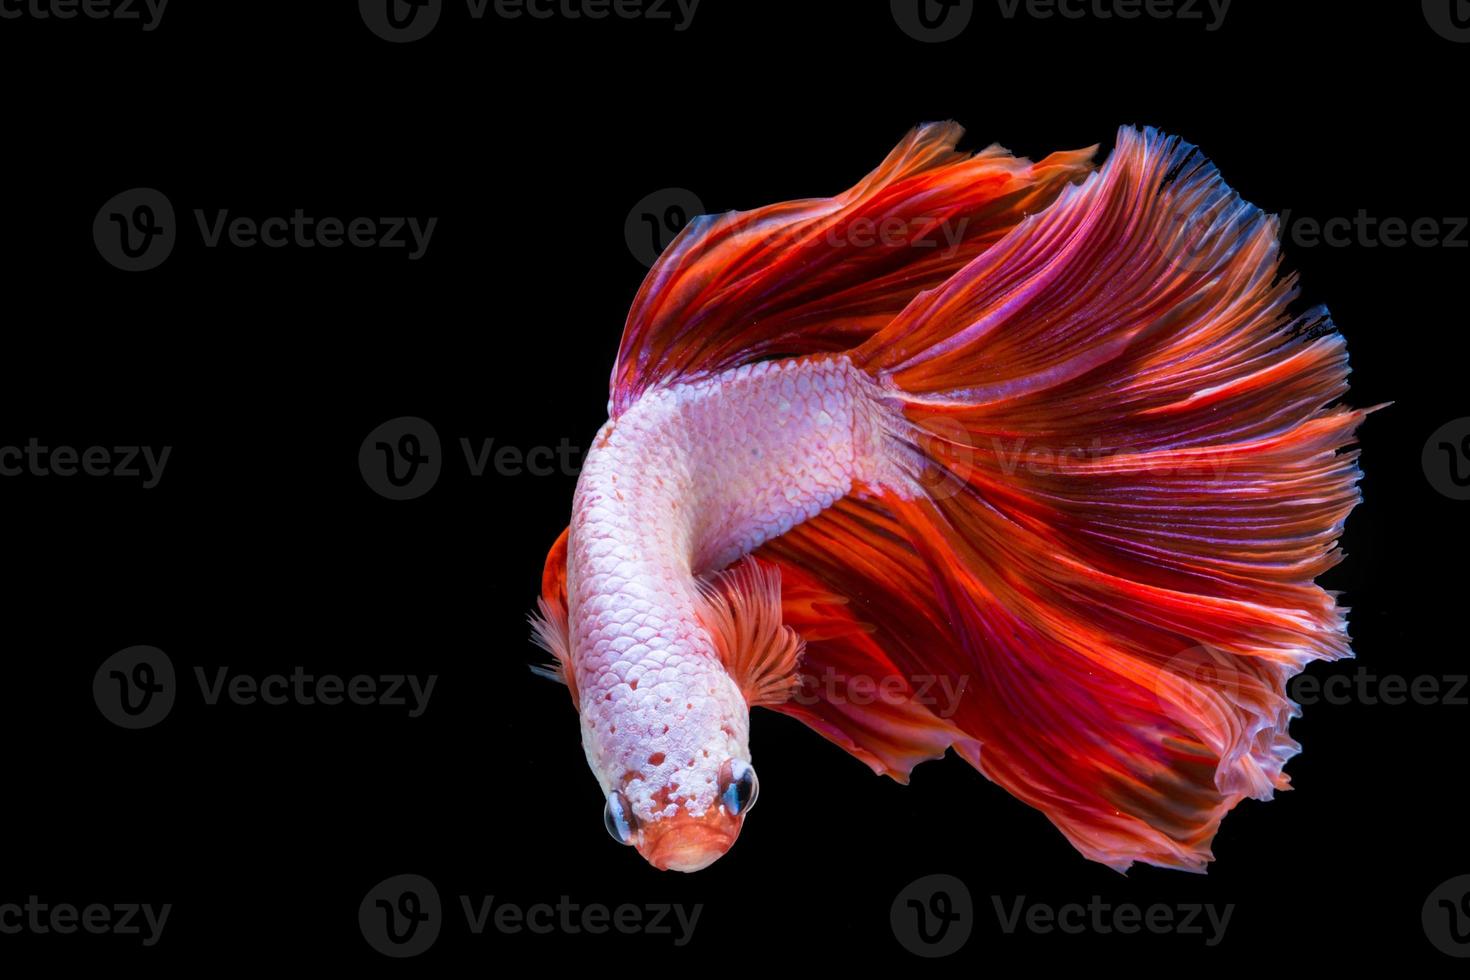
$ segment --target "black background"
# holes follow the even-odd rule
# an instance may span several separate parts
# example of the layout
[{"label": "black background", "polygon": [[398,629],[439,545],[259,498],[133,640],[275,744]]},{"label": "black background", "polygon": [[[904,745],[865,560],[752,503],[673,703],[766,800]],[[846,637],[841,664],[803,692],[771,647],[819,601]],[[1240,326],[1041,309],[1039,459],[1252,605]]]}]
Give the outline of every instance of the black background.
[{"label": "black background", "polygon": [[[732,854],[696,876],[659,873],[608,840],[567,692],[530,675],[526,624],[547,547],[567,521],[575,474],[469,477],[458,440],[529,447],[586,444],[606,416],[607,379],[628,305],[645,271],[624,242],[629,209],[652,191],[684,186],[714,212],[846,189],[918,121],[957,118],[975,150],[994,140],[1025,156],[1112,141],[1119,124],[1152,124],[1198,143],[1248,201],[1303,216],[1445,217],[1470,213],[1464,175],[1464,85],[1470,50],[1431,31],[1418,4],[1235,3],[1217,32],[1196,21],[1006,20],[986,1],[957,41],[923,45],[898,29],[886,3],[702,2],[688,31],[646,20],[470,20],[453,0],[429,38],[394,46],[367,31],[354,3],[172,3],[155,32],[121,22],[0,20],[0,71],[6,95],[6,349],[0,392],[0,445],[171,445],[172,458],[156,489],[115,478],[0,479],[7,575],[3,740],[6,843],[0,862],[0,901],[173,903],[158,946],[119,936],[0,936],[0,963],[74,955],[175,968],[510,969],[511,959],[628,972],[919,965],[889,931],[889,903],[915,877],[950,872],[968,883],[978,914],[969,945],[942,965],[970,970],[1052,963],[1194,967],[1205,961],[1304,969],[1373,962],[1455,968],[1424,936],[1419,909],[1433,887],[1470,869],[1462,804],[1466,705],[1316,704],[1291,729],[1306,751],[1289,766],[1295,789],[1267,804],[1244,802],[1226,819],[1205,877],[1138,867],[1125,877],[1081,859],[1048,822],[953,757],[921,767],[907,788],[881,778],[793,720],[758,712],[751,741],[763,798]],[[1363,425],[1364,498],[1343,539],[1349,558],[1323,584],[1345,592],[1358,659],[1311,673],[1463,675],[1465,507],[1433,491],[1419,463],[1426,438],[1465,410],[1467,249],[1287,247],[1308,302],[1327,302],[1350,344],[1354,405],[1395,402]],[[192,209],[265,217],[302,209],[315,216],[438,216],[428,255],[411,263],[402,251],[203,248]],[[425,715],[378,707],[202,705],[192,674],[226,665],[237,671],[440,675]],[[657,936],[467,934],[459,894],[516,901],[703,903],[692,944]],[[1211,950],[1200,936],[1003,934],[990,902],[1022,895],[1035,902],[1235,903],[1225,942]],[[422,958],[395,964],[370,949],[357,928],[357,904],[377,881],[400,872],[429,876],[449,906],[443,936]],[[163,648],[182,676],[180,703],[156,728],[126,732],[103,719],[89,693],[99,663],[133,643]],[[445,444],[445,472],[430,493],[409,503],[384,500],[363,483],[356,451],[375,425],[405,414],[429,419]],[[114,193],[158,187],[178,210],[180,243],[158,270],[124,274],[101,259],[91,220]]]}]

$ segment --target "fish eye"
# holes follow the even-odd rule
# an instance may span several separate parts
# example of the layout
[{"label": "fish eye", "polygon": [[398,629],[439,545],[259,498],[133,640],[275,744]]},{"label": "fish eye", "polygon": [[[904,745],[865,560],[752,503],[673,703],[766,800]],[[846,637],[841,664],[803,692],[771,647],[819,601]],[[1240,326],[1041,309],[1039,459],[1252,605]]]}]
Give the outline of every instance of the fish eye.
[{"label": "fish eye", "polygon": [[753,807],[758,797],[759,783],[754,770],[748,763],[738,760],[731,760],[722,767],[721,780],[721,800],[727,811],[734,815],[743,815]]},{"label": "fish eye", "polygon": [[626,798],[622,792],[615,790],[608,795],[604,810],[604,824],[610,835],[621,844],[630,845],[634,842],[634,833],[637,823]]}]

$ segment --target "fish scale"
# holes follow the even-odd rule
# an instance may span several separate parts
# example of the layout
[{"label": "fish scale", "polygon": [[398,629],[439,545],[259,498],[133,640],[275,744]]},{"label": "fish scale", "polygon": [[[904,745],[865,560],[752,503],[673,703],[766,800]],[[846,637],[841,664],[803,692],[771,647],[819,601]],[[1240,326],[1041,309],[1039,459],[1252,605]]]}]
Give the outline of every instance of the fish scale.
[{"label": "fish scale", "polygon": [[680,799],[693,817],[702,815],[718,796],[718,770],[728,759],[748,760],[748,707],[700,620],[699,577],[718,570],[836,502],[861,482],[875,485],[900,479],[880,450],[883,427],[872,381],[842,356],[759,362],[694,382],[652,390],[600,431],[587,457],[574,501],[568,565],[569,612],[584,748],[605,792],[621,788],[639,819],[673,815]]}]

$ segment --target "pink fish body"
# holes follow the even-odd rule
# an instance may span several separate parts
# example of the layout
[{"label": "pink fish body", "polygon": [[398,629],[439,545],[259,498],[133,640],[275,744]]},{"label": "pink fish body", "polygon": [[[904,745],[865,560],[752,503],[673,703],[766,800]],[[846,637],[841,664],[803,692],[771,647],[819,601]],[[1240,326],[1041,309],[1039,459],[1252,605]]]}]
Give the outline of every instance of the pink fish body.
[{"label": "pink fish body", "polygon": [[844,358],[759,363],[720,373],[706,380],[650,392],[601,432],[590,450],[573,505],[567,575],[574,666],[587,756],[606,793],[622,791],[638,826],[652,828],[677,817],[681,809],[709,826],[681,847],[667,834],[644,852],[658,865],[690,871],[716,858],[734,838],[735,821],[708,816],[720,808],[722,767],[749,763],[747,695],[731,676],[705,624],[707,600],[698,583],[847,495],[857,483],[897,482],[895,466],[883,455],[872,383]]},{"label": "pink fish body", "polygon": [[[994,148],[971,158],[954,152],[957,128],[931,125],[913,133],[874,174],[847,194],[696,221],[659,261],[634,304],[614,375],[611,415],[585,459],[568,529],[547,560],[537,633],[578,706],[585,755],[603,790],[608,831],[662,869],[698,871],[730,849],[758,793],[749,743],[751,706],[791,713],[875,769],[904,781],[913,765],[952,749],[1048,817],[1087,856],[1121,869],[1135,860],[1199,871],[1221,817],[1240,799],[1286,786],[1281,767],[1294,752],[1284,682],[1310,659],[1349,656],[1341,614],[1311,579],[1337,559],[1332,544],[1356,498],[1354,455],[1342,452],[1362,414],[1330,404],[1345,389],[1346,353],[1320,311],[1290,319],[1291,281],[1276,278],[1275,224],[1234,196],[1191,146],[1125,129],[1107,169],[1092,172],[1089,150],[1026,163]],[[899,246],[855,245],[868,226],[908,229]],[[921,694],[919,679],[939,676],[957,696],[941,706]],[[862,681],[888,692],[874,703],[847,696]],[[1046,452],[1047,467],[1015,465],[1024,449]],[[940,228],[952,246],[941,251],[918,243]]]}]

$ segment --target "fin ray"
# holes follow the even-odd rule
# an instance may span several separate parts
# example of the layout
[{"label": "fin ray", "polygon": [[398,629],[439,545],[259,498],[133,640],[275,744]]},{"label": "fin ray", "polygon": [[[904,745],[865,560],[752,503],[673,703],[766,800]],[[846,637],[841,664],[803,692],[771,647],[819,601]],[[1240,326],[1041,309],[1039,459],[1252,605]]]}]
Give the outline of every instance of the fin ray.
[{"label": "fin ray", "polygon": [[884,326],[921,290],[941,283],[995,241],[1025,214],[1039,209],[1090,168],[1091,150],[1054,154],[1035,165],[994,146],[972,156],[954,149],[963,131],[954,122],[922,126],[910,133],[869,176],[846,192],[832,198],[791,201],[750,211],[695,218],[671,244],[646,277],[630,311],[612,378],[611,415],[615,418],[651,385],[732,368],[764,358],[848,350]]}]

